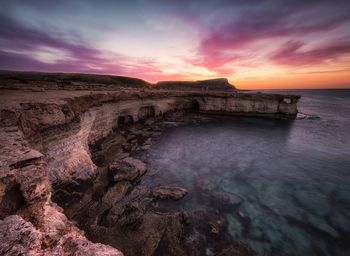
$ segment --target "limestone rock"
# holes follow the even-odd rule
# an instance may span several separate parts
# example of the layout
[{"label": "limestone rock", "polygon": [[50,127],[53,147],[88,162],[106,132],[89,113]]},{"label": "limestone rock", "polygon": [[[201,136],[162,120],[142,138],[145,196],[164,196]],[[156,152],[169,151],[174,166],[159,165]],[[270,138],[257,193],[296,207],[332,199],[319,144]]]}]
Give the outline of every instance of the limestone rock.
[{"label": "limestone rock", "polygon": [[97,243],[92,243],[82,236],[77,234],[72,233],[62,237],[59,242],[57,246],[50,250],[47,250],[46,255],[59,256],[69,255],[76,256],[124,256],[121,252],[110,246]]},{"label": "limestone rock", "polygon": [[27,222],[18,215],[12,215],[0,221],[0,255],[41,255],[41,244],[42,234],[29,222]]},{"label": "limestone rock", "polygon": [[158,199],[171,199],[178,200],[184,197],[188,192],[185,188],[177,186],[169,185],[165,186],[160,186],[156,188],[155,189],[153,192],[154,197]]}]

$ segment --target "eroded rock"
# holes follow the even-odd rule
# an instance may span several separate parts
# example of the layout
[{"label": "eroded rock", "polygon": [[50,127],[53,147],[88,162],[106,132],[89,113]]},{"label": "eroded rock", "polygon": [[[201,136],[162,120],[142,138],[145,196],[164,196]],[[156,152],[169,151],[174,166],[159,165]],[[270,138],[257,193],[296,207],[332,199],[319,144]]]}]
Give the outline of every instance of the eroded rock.
[{"label": "eroded rock", "polygon": [[154,189],[153,194],[154,197],[158,199],[169,199],[178,200],[182,198],[187,195],[188,191],[184,188],[179,186],[169,185],[165,185],[167,186],[160,186]]},{"label": "eroded rock", "polygon": [[36,229],[30,222],[27,222],[18,215],[12,215],[0,221],[0,255],[41,255],[41,242],[42,236],[41,232]]}]

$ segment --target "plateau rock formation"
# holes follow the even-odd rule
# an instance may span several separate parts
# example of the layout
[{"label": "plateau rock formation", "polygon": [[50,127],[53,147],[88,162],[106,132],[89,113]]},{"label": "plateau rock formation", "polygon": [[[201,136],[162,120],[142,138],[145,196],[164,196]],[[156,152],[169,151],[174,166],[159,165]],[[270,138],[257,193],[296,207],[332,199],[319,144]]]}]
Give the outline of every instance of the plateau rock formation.
[{"label": "plateau rock formation", "polygon": [[230,84],[226,78],[220,78],[216,79],[205,80],[195,81],[161,81],[157,83],[156,83],[155,87],[160,89],[175,90],[204,90],[225,91],[233,91],[237,89],[234,86]]}]

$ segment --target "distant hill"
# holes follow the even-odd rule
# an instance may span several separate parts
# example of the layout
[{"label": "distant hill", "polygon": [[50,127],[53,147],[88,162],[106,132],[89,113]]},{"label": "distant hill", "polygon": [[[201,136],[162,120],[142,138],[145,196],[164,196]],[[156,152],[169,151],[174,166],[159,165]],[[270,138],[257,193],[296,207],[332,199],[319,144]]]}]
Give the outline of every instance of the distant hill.
[{"label": "distant hill", "polygon": [[8,71],[0,71],[0,89],[39,90],[106,90],[116,90],[126,88],[136,88],[141,89],[145,88],[154,89],[181,90],[205,90],[228,91],[236,90],[234,86],[230,84],[226,78],[222,78],[197,81],[162,81],[155,84],[151,84],[141,79],[121,76],[103,75],[94,74],[72,73],[56,73],[34,72]]},{"label": "distant hill", "polygon": [[196,81],[161,81],[155,84],[156,89],[157,88],[163,89],[184,90],[204,90],[229,91],[236,90],[235,86],[230,84],[226,78],[219,78],[217,79],[202,80]]},{"label": "distant hill", "polygon": [[61,89],[84,90],[90,90],[107,89],[111,90],[121,88],[151,88],[151,84],[143,80],[135,78],[120,76],[90,74],[72,73],[54,73],[32,72],[4,71],[0,71],[0,88],[11,87],[7,89],[24,88],[30,86],[41,87],[45,89]]}]

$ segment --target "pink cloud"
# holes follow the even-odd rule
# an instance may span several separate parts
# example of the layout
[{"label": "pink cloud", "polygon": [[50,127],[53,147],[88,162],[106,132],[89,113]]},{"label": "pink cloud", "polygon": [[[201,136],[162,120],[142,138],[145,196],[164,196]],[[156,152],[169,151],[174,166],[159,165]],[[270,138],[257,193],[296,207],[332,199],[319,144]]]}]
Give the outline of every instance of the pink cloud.
[{"label": "pink cloud", "polygon": [[[255,44],[267,39],[271,42],[271,39],[301,37],[312,34],[328,31],[344,24],[350,20],[350,15],[338,15],[328,16],[323,19],[318,19],[318,17],[308,17],[308,20],[301,20],[295,16],[295,10],[286,8],[280,10],[276,8],[275,9],[258,11],[244,12],[235,20],[216,27],[216,26],[208,30],[206,36],[201,39],[198,49],[196,58],[190,63],[205,67],[211,70],[220,72],[220,68],[227,69],[227,65],[241,65],[242,62],[247,62],[250,58],[254,58],[254,51],[258,51],[260,54],[264,54],[263,50],[258,48]],[[327,49],[329,54],[336,55],[336,52],[348,49],[343,46]],[[324,53],[324,49],[310,53],[311,55],[324,54],[324,57],[331,56]],[[239,56],[238,52],[252,53]],[[297,45],[289,45],[291,51]],[[307,56],[309,60],[317,57]],[[295,59],[293,63],[299,63]],[[320,55],[319,59],[323,58]]]},{"label": "pink cloud", "polygon": [[317,48],[317,49],[303,51],[301,50],[303,43],[296,41],[289,41],[284,45],[277,51],[270,56],[270,59],[274,62],[281,65],[296,66],[303,65],[307,65],[320,64],[328,60],[333,60],[338,57],[350,53],[350,42],[346,42],[340,43],[338,42]]}]

